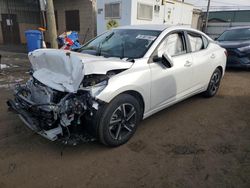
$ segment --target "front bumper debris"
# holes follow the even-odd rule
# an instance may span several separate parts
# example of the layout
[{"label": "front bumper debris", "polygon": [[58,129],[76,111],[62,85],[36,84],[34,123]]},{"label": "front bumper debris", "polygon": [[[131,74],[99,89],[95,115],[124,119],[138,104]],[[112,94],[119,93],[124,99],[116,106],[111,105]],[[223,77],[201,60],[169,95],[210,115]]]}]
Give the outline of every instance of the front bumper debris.
[{"label": "front bumper debris", "polygon": [[93,113],[96,109],[92,106],[94,104],[87,91],[80,91],[76,94],[72,93],[58,93],[49,89],[35,82],[33,86],[30,82],[28,84],[21,86],[22,85],[17,85],[14,91],[14,99],[7,100],[7,104],[9,107],[9,109],[17,113],[20,118],[28,128],[47,139],[51,141],[58,140],[65,144],[71,145],[75,145],[81,143],[90,142],[96,140],[89,131],[88,123],[85,124],[86,117],[92,117]]},{"label": "front bumper debris", "polygon": [[22,121],[23,121],[28,128],[49,140],[53,141],[57,140],[60,136],[63,136],[63,132],[61,126],[56,127],[49,130],[45,130],[41,129],[39,121],[35,118],[30,116],[30,114],[20,106],[20,104],[13,100],[8,100],[7,103],[10,109],[17,113]]}]

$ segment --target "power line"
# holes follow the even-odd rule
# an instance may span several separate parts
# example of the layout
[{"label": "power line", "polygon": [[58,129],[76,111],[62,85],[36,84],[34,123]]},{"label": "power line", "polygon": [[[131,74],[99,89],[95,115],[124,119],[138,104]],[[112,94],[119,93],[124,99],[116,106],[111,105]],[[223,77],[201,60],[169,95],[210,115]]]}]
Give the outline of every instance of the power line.
[{"label": "power line", "polygon": [[[209,6],[212,7],[250,7],[250,6],[221,6],[217,5],[219,6]],[[206,6],[196,6],[199,7],[208,7]]]},{"label": "power line", "polygon": [[[228,2],[225,2],[217,0],[211,0],[211,4],[214,3],[219,4],[223,4],[220,6],[225,6],[226,5],[231,6],[229,5],[234,6],[242,6],[243,7],[250,6],[250,4],[246,5],[244,4],[240,4]],[[197,7],[208,7],[204,5],[196,5],[194,4],[198,3],[198,1],[196,1],[191,4],[195,5]],[[200,3],[201,1],[205,2],[204,3],[208,1],[208,0],[199,0]],[[213,6],[215,5],[211,5],[211,7]],[[219,6],[218,4],[217,6]]]},{"label": "power line", "polygon": [[[250,8],[250,6],[233,6],[235,7],[231,6],[210,6],[210,8],[230,8],[228,9],[237,8],[241,8],[245,9]],[[205,8],[208,6],[199,6],[199,8]]]},{"label": "power line", "polygon": [[[219,1],[215,0],[217,1],[213,0],[211,2],[223,4],[228,5],[239,5],[239,4],[227,2],[227,3]],[[248,6],[250,5],[246,5],[240,4],[240,6]]]}]

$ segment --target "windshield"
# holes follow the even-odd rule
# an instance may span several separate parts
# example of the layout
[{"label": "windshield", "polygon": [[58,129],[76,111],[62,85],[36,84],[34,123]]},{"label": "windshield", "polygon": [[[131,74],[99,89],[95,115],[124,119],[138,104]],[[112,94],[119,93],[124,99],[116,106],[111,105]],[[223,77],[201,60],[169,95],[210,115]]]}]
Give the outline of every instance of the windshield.
[{"label": "windshield", "polygon": [[144,55],[160,33],[160,31],[146,30],[123,29],[116,29],[109,31],[97,37],[86,44],[81,48],[80,48],[79,52],[84,53],[100,56],[109,57],[118,57],[122,59],[123,58],[134,59],[143,57]]},{"label": "windshield", "polygon": [[220,41],[233,41],[246,40],[250,40],[250,28],[245,28],[243,29],[237,29],[225,31],[217,40]]}]

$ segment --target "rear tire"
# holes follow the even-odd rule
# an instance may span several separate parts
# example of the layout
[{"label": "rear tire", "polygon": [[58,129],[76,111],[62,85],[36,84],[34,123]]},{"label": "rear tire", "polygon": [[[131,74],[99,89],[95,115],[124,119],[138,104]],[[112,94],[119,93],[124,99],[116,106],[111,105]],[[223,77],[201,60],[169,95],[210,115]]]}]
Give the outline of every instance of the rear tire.
[{"label": "rear tire", "polygon": [[114,147],[121,145],[127,142],[134,134],[137,128],[139,121],[141,120],[142,114],[139,102],[136,98],[128,94],[121,94],[115,98],[108,104],[103,109],[98,122],[97,135],[101,143],[109,146]]},{"label": "rear tire", "polygon": [[219,68],[216,68],[216,69],[213,73],[210,80],[207,90],[203,93],[203,96],[208,98],[211,97],[215,96],[218,91],[219,88],[222,75],[222,73]]}]

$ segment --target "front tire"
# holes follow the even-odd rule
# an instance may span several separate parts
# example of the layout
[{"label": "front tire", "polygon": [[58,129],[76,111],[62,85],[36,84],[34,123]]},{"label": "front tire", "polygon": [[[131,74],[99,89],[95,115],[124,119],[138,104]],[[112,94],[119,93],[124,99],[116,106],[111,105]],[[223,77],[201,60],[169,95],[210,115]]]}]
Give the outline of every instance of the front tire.
[{"label": "front tire", "polygon": [[218,68],[216,68],[216,69],[213,73],[210,80],[207,90],[203,93],[203,96],[207,97],[211,97],[215,96],[218,91],[219,88],[222,75],[222,73],[220,69]]},{"label": "front tire", "polygon": [[134,134],[136,130],[138,124],[141,119],[142,115],[141,109],[138,100],[134,97],[128,94],[121,94],[111,101],[103,110],[98,123],[98,127],[97,131],[100,142],[106,145],[113,147],[121,145],[127,142]]}]

